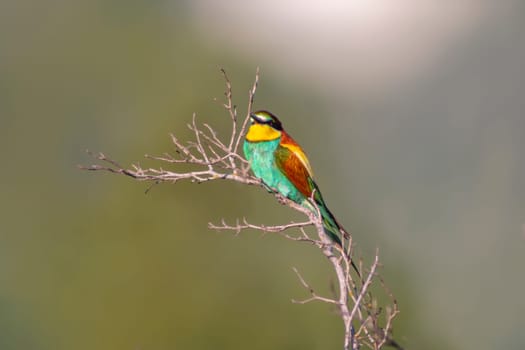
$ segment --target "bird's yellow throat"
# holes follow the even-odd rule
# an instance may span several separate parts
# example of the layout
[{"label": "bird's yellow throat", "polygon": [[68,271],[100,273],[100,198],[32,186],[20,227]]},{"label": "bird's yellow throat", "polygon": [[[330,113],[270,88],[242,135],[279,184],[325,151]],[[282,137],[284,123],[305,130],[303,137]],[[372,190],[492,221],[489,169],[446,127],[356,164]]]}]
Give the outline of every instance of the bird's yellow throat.
[{"label": "bird's yellow throat", "polygon": [[250,142],[254,142],[271,141],[276,139],[281,136],[281,132],[274,129],[268,125],[262,124],[252,124],[249,129],[246,135],[246,140]]}]

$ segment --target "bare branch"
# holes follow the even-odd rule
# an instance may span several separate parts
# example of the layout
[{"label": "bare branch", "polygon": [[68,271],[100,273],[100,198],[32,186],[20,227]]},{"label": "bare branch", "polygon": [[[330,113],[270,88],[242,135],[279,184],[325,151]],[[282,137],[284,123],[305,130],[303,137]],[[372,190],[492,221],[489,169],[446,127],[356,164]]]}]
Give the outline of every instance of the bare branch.
[{"label": "bare branch", "polygon": [[247,110],[247,114],[243,122],[241,129],[238,134],[235,146],[232,151],[233,153],[237,153],[239,145],[241,141],[244,136],[247,125],[250,118],[250,116],[253,104],[253,101],[258,84],[259,80],[259,67],[257,67],[255,78],[255,80],[250,91],[249,92],[249,100]]},{"label": "bare branch", "polygon": [[[181,171],[160,167],[154,168],[142,168],[138,163],[126,168],[102,153],[95,154],[88,151],[89,155],[98,161],[98,164],[78,167],[85,170],[101,171],[125,175],[139,181],[149,181],[153,185],[164,182],[176,183],[183,180],[198,183],[216,180],[229,180],[244,184],[261,186],[272,193],[280,203],[305,215],[306,220],[301,222],[292,222],[281,225],[253,225],[244,218],[233,225],[227,224],[224,219],[218,224],[208,223],[209,229],[233,231],[237,234],[249,229],[258,231],[264,234],[276,233],[290,240],[310,243],[319,248],[321,253],[328,259],[335,274],[334,297],[319,296],[294,267],[294,269],[303,287],[308,290],[310,297],[304,300],[293,300],[294,303],[302,304],[317,301],[334,305],[337,309],[344,326],[343,346],[345,350],[355,350],[364,347],[376,350],[388,345],[401,349],[398,343],[392,339],[392,324],[399,311],[396,300],[379,275],[379,257],[377,252],[364,280],[359,271],[364,271],[363,261],[359,259],[359,270],[354,264],[352,235],[341,229],[341,245],[334,243],[325,232],[320,209],[313,198],[300,204],[293,202],[267,186],[249,172],[250,165],[238,151],[247,128],[259,79],[259,68],[256,72],[254,83],[249,91],[248,110],[239,128],[237,109],[233,102],[232,84],[224,69],[220,69],[226,84],[226,102],[222,103],[231,120],[231,133],[228,140],[221,139],[216,131],[210,125],[197,123],[197,114],[193,114],[191,122],[188,126],[193,134],[193,139],[185,142],[178,139],[174,134],[169,134],[174,147],[173,154],[166,152],[157,156],[145,155],[149,159],[174,168],[183,163],[191,167],[191,171]],[[379,284],[390,301],[387,305],[378,306],[377,297],[372,294],[371,287],[374,283]]]},{"label": "bare branch", "polygon": [[319,296],[314,290],[305,280],[301,275],[298,270],[294,267],[293,269],[305,289],[307,289],[311,295],[311,297],[307,299],[303,300],[298,300],[292,299],[292,302],[299,304],[304,304],[308,303],[312,301],[319,301],[327,303],[334,304],[338,305],[338,301],[333,299]]},{"label": "bare branch", "polygon": [[220,226],[209,223],[208,227],[211,229],[222,230],[227,230],[240,231],[246,229],[253,229],[273,233],[278,233],[287,230],[291,228],[299,228],[313,225],[309,220],[308,222],[292,223],[283,225],[271,226],[259,225],[255,225],[248,223],[243,217],[243,223],[241,224],[237,223],[235,226],[231,226],[224,223],[224,220]]},{"label": "bare branch", "polygon": [[379,263],[379,257],[377,252],[376,251],[376,255],[367,278],[365,282],[361,288],[361,291],[357,299],[354,304],[354,306],[350,315],[350,319],[353,319],[359,307],[364,296],[367,292],[370,285],[375,274],[375,272]]}]

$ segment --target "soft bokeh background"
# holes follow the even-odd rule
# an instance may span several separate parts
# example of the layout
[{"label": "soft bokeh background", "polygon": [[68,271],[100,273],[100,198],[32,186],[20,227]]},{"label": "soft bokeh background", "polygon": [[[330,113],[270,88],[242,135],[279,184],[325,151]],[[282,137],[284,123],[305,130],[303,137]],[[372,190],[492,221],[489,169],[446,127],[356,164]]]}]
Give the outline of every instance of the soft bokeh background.
[{"label": "soft bokeh background", "polygon": [[395,326],[395,337],[409,349],[525,349],[525,272],[525,7],[522,1],[329,0],[325,1],[81,1],[5,1],[0,3],[0,149],[3,165],[0,174],[0,349],[340,349],[342,325],[332,309],[324,304],[294,305],[289,300],[306,296],[291,269],[295,265],[318,291],[327,292],[332,277],[325,259],[312,247],[250,232],[237,236],[207,230],[207,222],[246,216],[254,223],[280,223],[296,217],[262,190],[228,183],[161,185],[144,195],[147,185],[122,177],[77,171],[76,164],[91,162],[83,150],[103,151],[125,164],[143,160],[143,154],[170,151],[169,132],[189,137],[185,124],[194,112],[226,134],[228,117],[212,98],[221,97],[224,87],[217,67],[225,67],[232,78],[236,102],[243,110],[256,67],[261,66],[261,82],[254,106],[273,110],[308,153],[323,193],[333,211],[353,233],[363,256],[370,257],[378,246],[384,263],[383,276],[399,300],[401,312]]}]

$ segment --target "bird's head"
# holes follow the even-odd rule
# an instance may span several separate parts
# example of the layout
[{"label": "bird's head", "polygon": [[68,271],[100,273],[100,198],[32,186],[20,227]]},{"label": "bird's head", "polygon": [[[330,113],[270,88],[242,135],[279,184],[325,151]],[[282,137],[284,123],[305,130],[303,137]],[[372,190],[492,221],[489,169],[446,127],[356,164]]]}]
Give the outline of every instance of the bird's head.
[{"label": "bird's head", "polygon": [[252,142],[271,141],[276,139],[280,137],[282,133],[283,129],[281,123],[277,117],[271,113],[267,111],[261,110],[262,111],[257,111],[250,114],[250,119],[251,123],[249,127],[248,131],[246,135],[246,140]]}]

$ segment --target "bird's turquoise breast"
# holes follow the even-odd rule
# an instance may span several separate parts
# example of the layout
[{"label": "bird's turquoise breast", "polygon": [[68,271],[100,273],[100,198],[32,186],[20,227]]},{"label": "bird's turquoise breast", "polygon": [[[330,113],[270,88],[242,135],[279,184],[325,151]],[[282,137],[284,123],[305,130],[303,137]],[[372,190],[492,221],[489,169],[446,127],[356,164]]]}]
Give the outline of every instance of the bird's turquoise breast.
[{"label": "bird's turquoise breast", "polygon": [[305,198],[276,166],[274,153],[279,145],[280,139],[270,141],[252,142],[246,141],[244,142],[243,149],[247,160],[250,162],[251,168],[256,177],[262,180],[269,188],[276,190],[282,195],[298,203],[302,203]]}]

